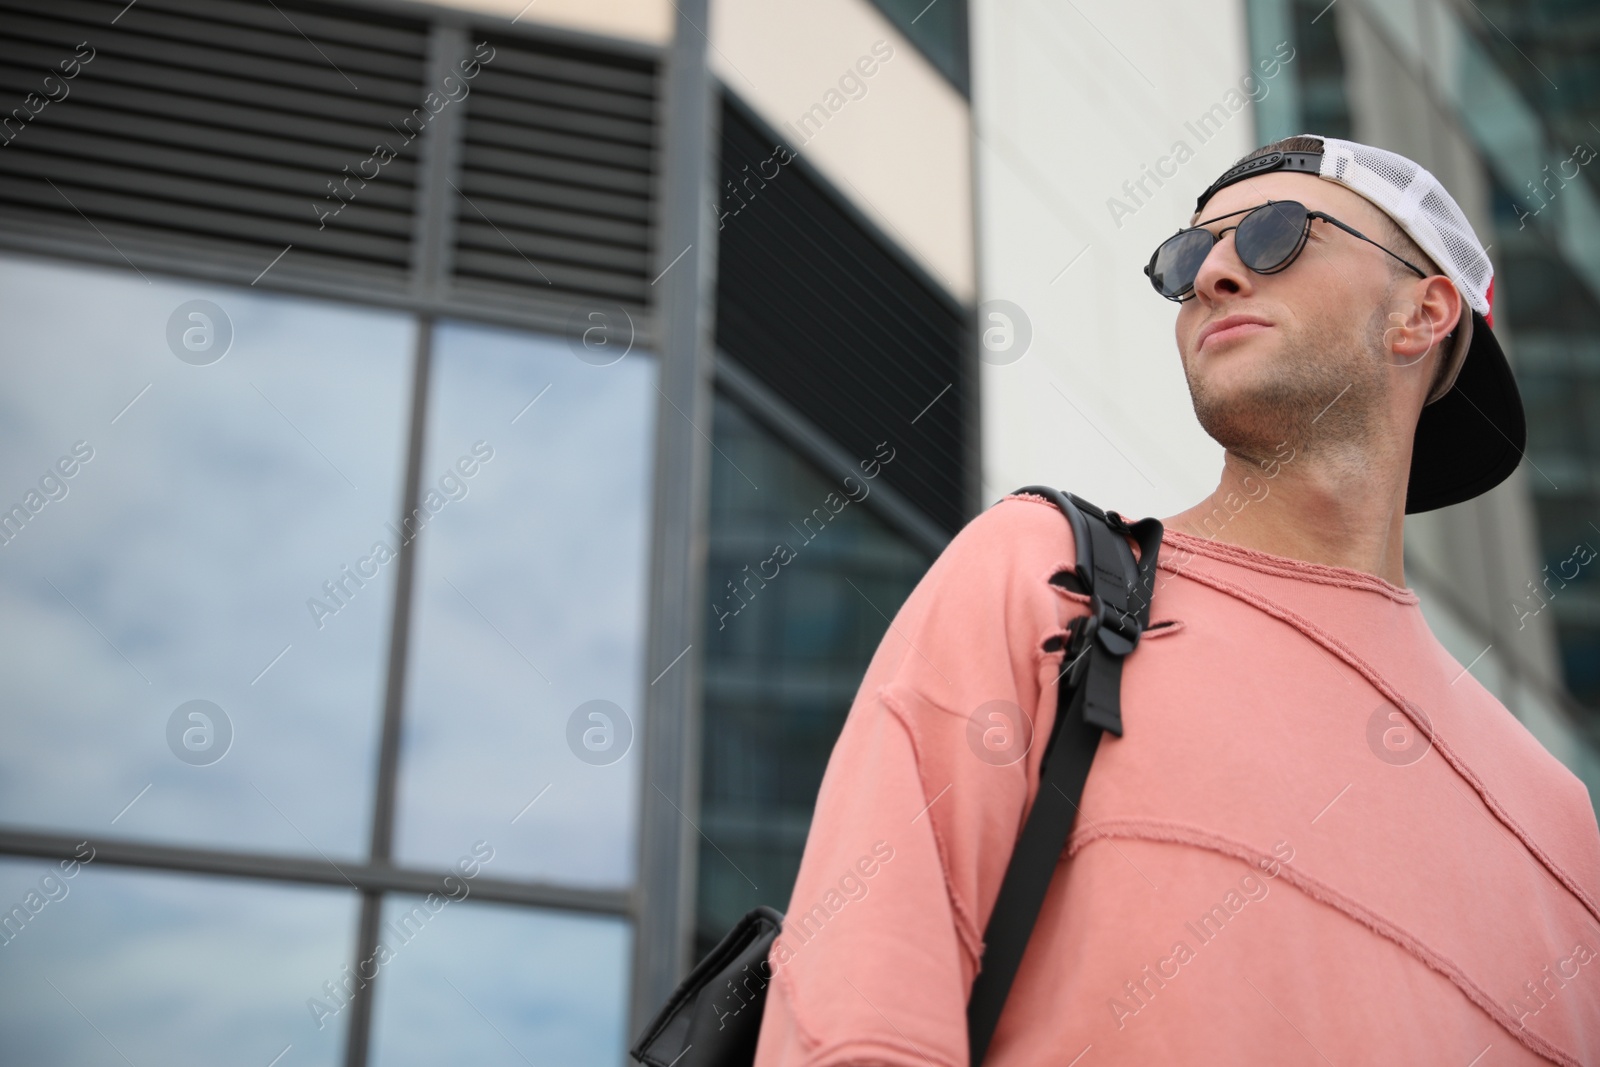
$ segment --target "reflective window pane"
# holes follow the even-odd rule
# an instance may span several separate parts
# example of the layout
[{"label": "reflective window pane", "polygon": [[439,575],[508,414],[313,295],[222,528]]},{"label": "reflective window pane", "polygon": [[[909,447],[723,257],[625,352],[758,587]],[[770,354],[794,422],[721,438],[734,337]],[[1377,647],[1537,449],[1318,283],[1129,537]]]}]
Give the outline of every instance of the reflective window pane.
[{"label": "reflective window pane", "polygon": [[109,868],[94,862],[69,868],[70,876],[55,862],[5,858],[0,867],[0,1000],[0,1061],[38,1067],[126,1067],[127,1063],[173,1067],[214,1067],[219,1064],[267,1064],[286,1050],[281,1067],[334,1067],[343,1062],[347,1015],[314,1016],[307,1001],[326,996],[323,984],[338,981],[352,957],[359,900],[353,892]]},{"label": "reflective window pane", "polygon": [[970,92],[970,64],[968,40],[968,6],[966,0],[948,0],[941,4],[930,3],[925,0],[873,0],[876,5],[898,29],[912,40],[927,59],[964,92]]},{"label": "reflective window pane", "polygon": [[472,1064],[476,1067],[524,1067],[529,1064],[614,1066],[625,1061],[627,978],[631,938],[627,924],[619,920],[580,917],[463,900],[436,904],[432,911],[423,897],[386,898],[380,937],[394,953],[380,969],[373,1020],[372,1067],[433,1067],[440,1064]]},{"label": "reflective window pane", "polygon": [[0,821],[30,826],[228,847],[351,855],[364,852],[368,831],[372,767],[390,627],[393,567],[367,563],[369,578],[353,577],[399,512],[414,325],[405,315],[116,272],[0,257],[0,320],[6,328],[0,410],[0,591],[8,610],[0,614]]},{"label": "reflective window pane", "polygon": [[496,847],[493,875],[612,886],[633,880],[642,693],[656,368],[653,358],[635,351],[606,367],[580,361],[560,338],[444,323],[435,337],[418,554],[397,831],[397,855],[404,864],[451,865],[471,841],[485,838]]},{"label": "reflective window pane", "polygon": [[846,486],[827,477],[721,394],[716,399],[709,558],[700,826],[710,843],[699,846],[696,959],[704,955],[749,908],[764,903],[782,910],[792,890],[822,774],[864,673],[891,619],[932,561],[869,508],[873,480],[857,477]]}]

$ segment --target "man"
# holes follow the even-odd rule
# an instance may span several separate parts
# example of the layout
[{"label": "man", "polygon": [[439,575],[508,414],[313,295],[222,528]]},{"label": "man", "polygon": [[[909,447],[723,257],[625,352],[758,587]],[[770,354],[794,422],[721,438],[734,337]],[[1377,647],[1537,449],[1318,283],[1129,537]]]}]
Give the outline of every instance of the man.
[{"label": "man", "polygon": [[[1600,1064],[1600,836],[1587,790],[1436,641],[1402,572],[1403,517],[1484,493],[1515,469],[1525,435],[1520,398],[1491,330],[1491,267],[1465,216],[1430,173],[1394,154],[1330,138],[1297,137],[1262,148],[1205,190],[1191,224],[1153,255],[1147,273],[1160,294],[1179,301],[1175,339],[1200,423],[1227,450],[1219,486],[1203,503],[1167,518],[1148,629],[1125,663],[1121,687],[1124,736],[1102,738],[1074,826],[985,1061],[992,1067],[1094,1067],[1101,1064]],[[1006,864],[1038,785],[1040,757],[1055,715],[1062,637],[1089,598],[1050,579],[1074,561],[1073,535],[1061,512],[1038,497],[1011,495],[972,520],[946,548],[903,606],[874,656],[829,763],[773,968],[756,1067],[967,1064],[965,1008]]]}]

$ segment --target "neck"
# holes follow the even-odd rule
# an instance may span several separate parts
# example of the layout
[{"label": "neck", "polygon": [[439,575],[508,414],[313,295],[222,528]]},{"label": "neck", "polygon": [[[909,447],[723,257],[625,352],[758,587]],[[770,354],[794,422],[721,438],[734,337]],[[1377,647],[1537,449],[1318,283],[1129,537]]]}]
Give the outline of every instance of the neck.
[{"label": "neck", "polygon": [[1359,570],[1404,588],[1403,523],[1409,452],[1375,472],[1369,457],[1349,455],[1325,445],[1288,454],[1268,465],[1227,452],[1219,486],[1202,502],[1163,521],[1164,525],[1193,535],[1299,560]]}]

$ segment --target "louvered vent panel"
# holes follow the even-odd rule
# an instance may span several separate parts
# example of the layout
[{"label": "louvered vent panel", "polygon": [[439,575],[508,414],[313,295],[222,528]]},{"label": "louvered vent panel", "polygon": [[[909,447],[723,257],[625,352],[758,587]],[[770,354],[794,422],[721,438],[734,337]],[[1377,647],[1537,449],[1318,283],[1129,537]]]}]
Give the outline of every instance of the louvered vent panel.
[{"label": "louvered vent panel", "polygon": [[[407,142],[402,130],[424,95],[425,24],[277,0],[276,5],[225,0],[57,0],[48,3],[0,0],[0,109],[7,113],[9,142],[0,148],[0,221],[12,230],[101,234],[136,263],[141,249],[191,251],[212,261],[264,267],[291,244],[275,271],[404,280],[410,261],[419,137]],[[59,63],[72,58],[81,41],[95,53],[59,98],[22,122],[27,94],[61,94]],[[381,142],[399,153],[388,163],[368,162]],[[350,179],[333,199],[329,182],[376,172],[369,182]],[[319,213],[347,204],[319,228]]]},{"label": "louvered vent panel", "polygon": [[453,263],[456,288],[526,298],[531,290],[566,305],[604,301],[642,310],[648,301],[655,169],[656,69],[648,60],[491,38],[494,55],[475,80],[467,104]]}]

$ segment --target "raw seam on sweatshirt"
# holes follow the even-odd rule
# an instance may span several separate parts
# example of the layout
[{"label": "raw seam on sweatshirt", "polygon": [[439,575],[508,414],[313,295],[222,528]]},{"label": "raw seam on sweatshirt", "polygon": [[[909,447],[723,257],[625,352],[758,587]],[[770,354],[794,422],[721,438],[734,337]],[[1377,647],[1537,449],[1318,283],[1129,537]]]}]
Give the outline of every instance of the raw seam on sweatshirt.
[{"label": "raw seam on sweatshirt", "polygon": [[[967,903],[955,886],[950,873],[949,849],[939,831],[938,822],[929,814],[929,827],[933,835],[947,894],[957,919],[956,931],[975,968],[981,960],[983,949],[982,937]],[[919,786],[925,799],[927,790],[923,782],[920,740],[911,714],[889,690],[887,683],[876,691],[876,698],[889,710],[906,735],[911,749]],[[1026,791],[1026,777],[1024,773],[1024,786]]]},{"label": "raw seam on sweatshirt", "polygon": [[[941,1058],[936,1060],[930,1052],[922,1049],[907,1038],[904,1045],[879,1037],[857,1037],[837,1041],[824,1048],[812,1049],[799,1067],[898,1067],[910,1063],[918,1067],[929,1064],[933,1067],[956,1067],[951,1061]],[[868,1053],[868,1058],[861,1058],[864,1050],[876,1050],[879,1057],[887,1057],[888,1053],[898,1053],[892,1058],[877,1058]],[[834,1058],[847,1052],[848,1058]]]},{"label": "raw seam on sweatshirt", "polygon": [[[1170,532],[1172,546],[1195,552],[1222,561],[1281,576],[1360,591],[1378,593],[1398,603],[1408,605],[1420,603],[1420,597],[1414,590],[1394,585],[1381,577],[1347,568],[1284,557],[1247,547],[1174,530]],[[1181,573],[1175,564],[1170,570]]]},{"label": "raw seam on sweatshirt", "polygon": [[[975,968],[981,965],[984,943],[973,908],[956,887],[950,872],[949,850],[936,822],[930,815],[930,828],[933,834],[947,893],[957,918],[957,933]],[[926,800],[927,787],[923,782],[921,740],[912,714],[889,689],[896,683],[888,683],[879,687],[875,695],[900,724],[910,744],[919,784]],[[1053,732],[1058,702],[1044,700],[1045,689],[1041,688],[1041,706],[1032,717],[1036,743]],[[1024,798],[1018,829],[1025,823],[1037,793],[1037,782],[1030,783],[1023,761],[1015,765],[1023,776]],[[1066,657],[1064,648],[1048,651],[1043,648],[1044,640],[1035,640],[1032,649],[1036,678],[1045,661]],[[956,717],[962,717],[926,694],[913,689],[922,700],[938,710]],[[1059,629],[1045,635],[1045,640],[1053,636],[1068,637],[1066,629]],[[1182,626],[1181,621],[1173,620],[1164,630],[1174,631]],[[1059,673],[1052,662],[1052,672],[1056,673],[1059,686]],[[1049,722],[1042,721],[1046,713],[1051,717]]]},{"label": "raw seam on sweatshirt", "polygon": [[[819,1050],[820,1040],[807,1024],[799,996],[788,967],[781,967],[772,981],[787,1000],[795,1029],[802,1043],[808,1050],[804,1064],[808,1067],[820,1067],[829,1055],[842,1048],[850,1047],[862,1039],[845,1040]],[[955,926],[958,937],[976,969],[981,958],[982,939],[972,932],[975,928],[960,894],[956,892],[950,877],[947,847],[939,831],[937,822],[929,815],[929,828],[934,840],[947,895],[957,919]],[[917,735],[905,711],[883,685],[874,694],[904,733],[911,750],[919,788],[926,799],[926,789],[923,785],[921,761]],[[892,1042],[882,1041],[884,1048],[896,1049]],[[934,1062],[919,1050],[924,1062]],[[859,1061],[851,1060],[851,1067]]]},{"label": "raw seam on sweatshirt", "polygon": [[[1578,1060],[1542,1037],[1516,1025],[1516,1021],[1452,959],[1432,949],[1405,928],[1382,917],[1287,862],[1280,860],[1280,876],[1314,899],[1355,920],[1389,940],[1452,982],[1477,1006],[1504,1029],[1521,1038],[1530,1049],[1567,1067],[1582,1067]],[[1159,819],[1137,818],[1107,818],[1087,827],[1075,828],[1068,842],[1069,859],[1094,840],[1119,838],[1151,841],[1195,847],[1247,861],[1275,858],[1269,854],[1204,828]]]},{"label": "raw seam on sweatshirt", "polygon": [[[1395,585],[1380,577],[1347,568],[1284,557],[1243,546],[1164,528],[1162,548],[1180,548],[1276,575],[1332,586],[1378,593],[1400,604],[1420,604],[1420,598],[1414,590]],[[1034,493],[1016,493],[1006,497],[1042,504],[1060,513],[1055,504]],[[1164,552],[1157,565],[1179,575],[1184,574],[1180,564],[1169,564],[1171,554]]]},{"label": "raw seam on sweatshirt", "polygon": [[789,967],[780,968],[773,979],[773,988],[787,1000],[791,1018],[796,1033],[802,1045],[806,1047],[808,1060],[821,1042],[807,1026],[800,1009],[799,998],[789,975]]},{"label": "raw seam on sweatshirt", "polygon": [[1251,605],[1297,630],[1347,663],[1406,715],[1459,776],[1470,784],[1490,811],[1596,919],[1600,919],[1600,908],[1584,889],[1547,853],[1503,806],[1489,789],[1428,723],[1412,715],[1407,701],[1384,677],[1340,641],[1297,613],[1215,576],[1195,572],[1184,576]]}]

